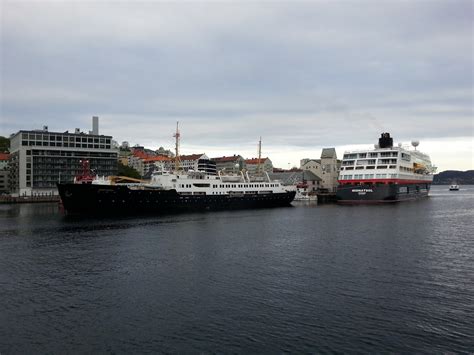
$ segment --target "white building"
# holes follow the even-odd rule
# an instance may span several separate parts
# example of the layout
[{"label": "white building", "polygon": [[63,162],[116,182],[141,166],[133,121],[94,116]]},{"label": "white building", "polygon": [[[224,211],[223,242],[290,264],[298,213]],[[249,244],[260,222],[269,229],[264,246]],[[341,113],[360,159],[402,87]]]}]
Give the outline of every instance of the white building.
[{"label": "white building", "polygon": [[328,191],[329,192],[335,192],[338,184],[338,178],[341,162],[337,158],[337,156],[335,148],[323,148],[321,155],[321,159],[302,159],[300,162],[300,169],[310,171],[320,178],[321,177],[320,188]]},{"label": "white building", "polygon": [[246,159],[245,162],[246,168],[250,175],[251,174],[256,174],[259,166],[260,164],[260,172],[265,172],[269,173],[273,172],[273,165],[271,160],[267,157],[268,158],[262,158],[259,160],[258,158]]},{"label": "white building", "polygon": [[93,130],[89,134],[82,132],[76,128],[74,133],[64,132],[49,132],[46,126],[41,130],[22,130],[10,136],[10,164],[9,185],[12,196],[17,196],[41,194],[57,194],[56,183],[61,182],[72,182],[74,178],[81,170],[81,160],[85,159],[89,160],[91,169],[98,175],[115,175],[117,171],[117,151],[111,147],[112,136],[99,135],[98,128],[98,118],[94,118]]}]

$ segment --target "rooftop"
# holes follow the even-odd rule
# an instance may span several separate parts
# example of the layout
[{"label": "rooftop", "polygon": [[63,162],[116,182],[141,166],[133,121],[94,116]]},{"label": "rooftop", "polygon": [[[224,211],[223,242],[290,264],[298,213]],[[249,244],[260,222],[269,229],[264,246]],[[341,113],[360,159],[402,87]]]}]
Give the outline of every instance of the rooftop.
[{"label": "rooftop", "polygon": [[259,159],[257,158],[246,159],[245,162],[247,164],[252,164],[250,165],[255,164],[263,163],[268,159],[270,159],[267,157],[263,158],[263,157]]}]

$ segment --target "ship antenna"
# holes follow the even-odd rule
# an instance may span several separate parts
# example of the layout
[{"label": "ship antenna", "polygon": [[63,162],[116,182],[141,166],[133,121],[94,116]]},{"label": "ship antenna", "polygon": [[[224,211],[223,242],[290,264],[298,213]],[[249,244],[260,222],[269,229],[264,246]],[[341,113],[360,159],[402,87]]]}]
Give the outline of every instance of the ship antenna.
[{"label": "ship antenna", "polygon": [[176,133],[172,136],[175,137],[175,170],[178,171],[181,169],[181,164],[179,152],[180,137],[179,126],[179,121],[177,121],[176,128]]}]

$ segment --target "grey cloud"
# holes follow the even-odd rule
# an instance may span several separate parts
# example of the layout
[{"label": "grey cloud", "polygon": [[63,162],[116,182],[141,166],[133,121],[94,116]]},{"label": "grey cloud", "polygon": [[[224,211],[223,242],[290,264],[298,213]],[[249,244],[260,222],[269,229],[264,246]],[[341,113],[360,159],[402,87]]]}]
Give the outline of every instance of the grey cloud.
[{"label": "grey cloud", "polygon": [[2,2],[1,67],[1,117],[0,134],[7,135],[17,130],[40,127],[43,123],[60,130],[89,126],[90,115],[99,114],[102,130],[121,140],[166,145],[176,120],[181,120],[189,143],[225,149],[253,142],[262,134],[270,146],[310,147],[316,143],[326,146],[370,142],[382,131],[390,130],[399,137],[412,138],[462,137],[473,128],[473,73],[472,2],[468,1],[357,2],[220,3],[102,2],[28,3]]}]

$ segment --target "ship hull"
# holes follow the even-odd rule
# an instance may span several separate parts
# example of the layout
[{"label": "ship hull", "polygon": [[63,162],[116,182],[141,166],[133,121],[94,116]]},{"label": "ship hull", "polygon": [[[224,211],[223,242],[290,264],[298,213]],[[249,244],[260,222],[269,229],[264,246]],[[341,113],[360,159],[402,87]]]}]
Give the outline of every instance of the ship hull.
[{"label": "ship hull", "polygon": [[77,184],[58,184],[58,189],[63,207],[68,214],[97,215],[115,215],[158,214],[189,211],[224,210],[231,209],[265,208],[272,207],[289,206],[295,197],[295,192],[263,194],[205,195],[180,195],[174,190],[144,189],[131,189],[127,186],[113,185]]},{"label": "ship hull", "polygon": [[398,183],[400,184],[343,184],[338,187],[336,195],[338,203],[345,204],[359,204],[382,203],[390,203],[420,199],[428,196],[430,188],[430,183],[408,184]]}]

